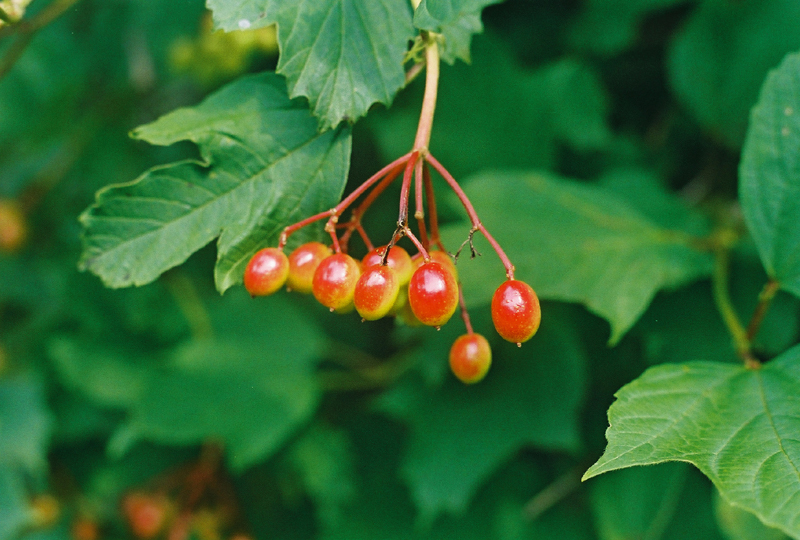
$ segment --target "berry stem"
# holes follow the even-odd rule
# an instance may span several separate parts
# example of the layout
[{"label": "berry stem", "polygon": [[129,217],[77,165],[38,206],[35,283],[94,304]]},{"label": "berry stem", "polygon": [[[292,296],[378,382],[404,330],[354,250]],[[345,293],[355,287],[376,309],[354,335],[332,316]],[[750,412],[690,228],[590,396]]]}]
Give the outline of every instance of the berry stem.
[{"label": "berry stem", "polygon": [[398,226],[407,226],[408,220],[408,214],[409,198],[412,172],[419,157],[419,152],[415,150],[411,154],[411,158],[407,161],[404,173],[400,196],[398,220]]},{"label": "berry stem", "polygon": [[423,245],[425,246],[426,250],[429,249],[429,240],[426,228],[425,219],[425,215],[423,199],[423,167],[424,163],[422,159],[417,161],[415,168],[415,212],[414,216],[417,221],[420,237]]},{"label": "berry stem", "polygon": [[397,168],[406,163],[412,155],[412,151],[398,158],[384,167],[363,183],[332,209],[320,213],[300,221],[292,225],[286,227],[281,234],[278,247],[281,249],[286,245],[289,236],[301,228],[306,226],[314,222],[328,217],[329,221],[326,225],[325,230],[331,234],[336,253],[341,251],[338,240],[335,233],[335,225],[343,211],[348,207],[371,186],[393,171]]},{"label": "berry stem", "polygon": [[403,168],[402,166],[398,166],[388,174],[374,187],[360,204],[352,212],[351,218],[349,223],[345,224],[346,230],[339,241],[346,247],[353,230],[357,230],[361,236],[369,250],[373,249],[370,241],[366,238],[366,234],[361,224],[361,220],[366,211],[383,191],[391,184]]},{"label": "berry stem", "polygon": [[425,43],[426,80],[422,106],[416,135],[413,148],[425,154],[428,148],[436,105],[438,86],[440,59],[436,34],[423,31],[421,35]]},{"label": "berry stem", "polygon": [[460,280],[458,286],[459,304],[460,306],[462,319],[465,325],[468,334],[473,334],[473,329],[469,315],[466,307],[465,300],[463,293],[463,289]]},{"label": "berry stem", "polygon": [[429,240],[431,244],[438,246],[440,250],[447,252],[441,241],[439,232],[437,208],[435,200],[435,195],[430,175],[430,171],[427,163],[423,164],[423,176],[425,195],[428,205],[429,216],[430,236]]},{"label": "berry stem", "polygon": [[509,259],[499,244],[486,229],[481,222],[473,206],[463,190],[458,183],[453,177],[431,154],[427,154],[424,159],[433,166],[446,181],[456,194],[468,214],[474,230],[480,231],[494,249],[504,266],[509,280],[514,280],[514,267]]}]

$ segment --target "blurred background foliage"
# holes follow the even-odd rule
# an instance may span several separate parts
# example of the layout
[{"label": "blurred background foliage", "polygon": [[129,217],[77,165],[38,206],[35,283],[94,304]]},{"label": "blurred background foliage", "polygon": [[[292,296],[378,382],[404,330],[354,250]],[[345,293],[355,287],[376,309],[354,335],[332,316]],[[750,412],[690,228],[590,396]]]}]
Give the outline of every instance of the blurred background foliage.
[{"label": "blurred background foliage", "polygon": [[[703,260],[675,282],[664,280],[643,295],[640,311],[627,319],[580,305],[583,291],[544,304],[541,334],[520,349],[494,338],[485,299],[502,277],[498,265],[466,266],[474,287],[473,324],[492,341],[495,362],[485,382],[465,388],[448,373],[447,350],[461,329],[455,320],[440,331],[406,327],[389,320],[363,325],[355,315],[334,317],[306,297],[283,293],[264,301],[251,301],[238,286],[220,297],[213,285],[214,246],[208,246],[149,286],[107,290],[96,276],[76,270],[81,248],[78,216],[106,184],[130,181],[153,166],[197,155],[188,142],[161,148],[128,138],[130,130],[180,106],[190,105],[241,74],[275,69],[278,52],[274,28],[214,33],[203,0],[35,0],[18,23],[0,27],[0,540],[149,538],[422,539],[759,539],[783,537],[717,497],[707,479],[685,463],[613,472],[581,485],[578,478],[605,448],[606,411],[616,390],[653,364],[694,359],[735,361],[734,350],[714,306]],[[800,4],[792,0],[509,0],[483,10],[484,33],[473,39],[470,64],[444,65],[431,147],[489,216],[502,215],[515,198],[476,173],[493,169],[546,171],[602,186],[659,224],[704,231],[720,222],[742,226],[736,204],[737,164],[749,113],[765,75],[788,52],[800,49]],[[391,107],[376,106],[355,126],[350,177],[355,185],[409,148],[423,88],[419,79],[398,95]],[[523,200],[496,233],[531,272],[549,263],[526,254],[548,221]],[[798,301],[780,293],[760,332],[757,353],[767,359],[798,340]],[[733,256],[732,295],[741,313],[751,313],[765,276],[751,243],[744,241]],[[375,237],[391,235],[396,198],[383,197],[365,220]],[[457,222],[455,201],[443,199],[442,220]],[[598,272],[598,261],[574,261],[575,268]],[[26,6],[3,0],[4,14]]]}]

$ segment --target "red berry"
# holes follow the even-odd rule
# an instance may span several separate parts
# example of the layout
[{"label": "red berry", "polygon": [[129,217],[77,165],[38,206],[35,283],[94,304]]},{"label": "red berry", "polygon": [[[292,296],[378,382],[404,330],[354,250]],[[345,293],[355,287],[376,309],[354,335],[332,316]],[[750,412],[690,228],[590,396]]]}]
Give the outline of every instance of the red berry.
[{"label": "red berry", "polygon": [[450,350],[449,359],[451,370],[458,379],[467,384],[476,383],[484,378],[491,364],[491,349],[487,340],[480,334],[464,334],[455,340]]},{"label": "red berry", "polygon": [[409,284],[409,304],[415,316],[424,324],[430,326],[440,326],[446,323],[454,313],[458,304],[458,284],[451,271],[438,262],[428,262],[420,266],[413,275]]},{"label": "red berry", "polygon": [[356,284],[360,276],[360,267],[358,262],[348,255],[341,253],[336,253],[322,260],[314,274],[312,291],[316,299],[323,305],[333,310],[346,311],[352,306]]},{"label": "red berry", "polygon": [[277,248],[264,248],[253,255],[245,270],[244,277],[244,286],[251,296],[263,296],[272,294],[281,288],[286,281],[289,273],[289,262],[283,251]]},{"label": "red berry", "polygon": [[127,495],[122,502],[122,508],[134,536],[146,540],[153,538],[161,532],[165,525],[168,517],[169,503],[163,496],[155,496],[140,492],[134,492]]},{"label": "red berry", "polygon": [[364,320],[377,320],[388,314],[397,300],[400,286],[397,274],[390,266],[374,265],[367,268],[358,280],[354,293],[354,302],[355,308]]},{"label": "red berry", "polygon": [[[415,267],[410,256],[406,250],[399,246],[394,245],[389,251],[387,258],[387,265],[395,270],[399,281],[400,286],[407,284],[411,278]],[[381,265],[386,246],[381,246],[370,251],[362,260],[362,267],[365,269],[371,266]]]},{"label": "red berry", "polygon": [[306,294],[311,293],[313,286],[313,277],[316,270],[322,260],[332,254],[329,247],[319,242],[309,242],[298,247],[288,256],[289,266],[289,272],[287,280],[287,287],[291,290]]},{"label": "red berry", "polygon": [[[450,255],[445,252],[438,250],[429,250],[428,254],[431,261],[438,262],[443,265],[451,271],[454,277],[458,280],[458,273],[454,262]],[[424,263],[422,255],[418,252],[412,259],[416,269]]]},{"label": "red berry", "polygon": [[491,306],[491,312],[494,325],[498,333],[506,340],[519,344],[530,339],[537,332],[541,319],[541,312],[538,297],[532,288],[524,282],[515,280],[508,280],[501,284],[494,293]]}]

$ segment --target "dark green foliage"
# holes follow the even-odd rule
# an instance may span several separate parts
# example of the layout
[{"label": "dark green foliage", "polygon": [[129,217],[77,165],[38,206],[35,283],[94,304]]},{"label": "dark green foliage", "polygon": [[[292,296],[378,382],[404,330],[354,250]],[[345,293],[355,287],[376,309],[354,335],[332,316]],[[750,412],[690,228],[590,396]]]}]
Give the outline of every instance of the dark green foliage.
[{"label": "dark green foliage", "polygon": [[[800,11],[791,0],[582,0],[422,0],[416,9],[406,0],[135,0],[36,0],[18,26],[0,26],[0,202],[20,205],[28,237],[20,249],[0,252],[0,540],[134,539],[123,502],[134,491],[165,502],[170,540],[290,539],[295,540],[680,540],[765,540],[800,537],[800,300]],[[457,315],[439,331],[387,319],[363,324],[355,314],[332,315],[309,296],[286,292],[251,300],[240,286],[244,267],[255,250],[276,244],[284,226],[328,209],[377,170],[412,149],[426,75],[407,82],[406,74],[422,57],[420,33],[438,33],[442,60],[430,150],[462,184],[480,218],[542,300],[542,328],[520,349],[493,331],[488,303],[506,271],[480,233],[469,246],[471,224],[441,178],[433,174],[444,244],[454,253],[473,327],[492,343],[492,367],[484,381],[466,387],[448,371],[447,350],[465,326]],[[397,188],[391,186],[363,220],[375,244],[386,244],[397,221]],[[287,249],[312,239],[328,241],[319,222],[291,236]],[[74,526],[86,521],[98,525],[97,538]],[[351,254],[367,252],[355,234]]]}]

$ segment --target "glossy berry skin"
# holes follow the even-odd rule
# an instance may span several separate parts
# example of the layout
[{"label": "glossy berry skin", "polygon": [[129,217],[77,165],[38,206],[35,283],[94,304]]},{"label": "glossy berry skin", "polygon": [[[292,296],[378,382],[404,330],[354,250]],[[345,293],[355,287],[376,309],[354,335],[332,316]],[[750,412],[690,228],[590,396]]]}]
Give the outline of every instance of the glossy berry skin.
[{"label": "glossy berry skin", "polygon": [[315,272],[321,261],[332,254],[332,252],[329,247],[319,242],[308,242],[295,249],[288,257],[289,267],[289,272],[286,284],[288,289],[305,294],[311,293],[313,286],[313,277]]},{"label": "glossy berry skin", "polygon": [[491,349],[487,340],[480,334],[464,334],[455,340],[450,350],[449,359],[451,370],[458,379],[467,384],[476,383],[484,378],[491,364]]},{"label": "glossy berry skin", "polygon": [[524,282],[515,280],[508,280],[501,284],[494,293],[491,305],[491,312],[494,325],[498,333],[505,339],[514,343],[520,344],[530,339],[538,330],[541,319],[541,312],[538,297],[532,288]]},{"label": "glossy berry skin", "polygon": [[[453,259],[445,252],[438,250],[429,250],[428,254],[431,261],[437,262],[443,265],[451,271],[454,277],[458,280],[458,273]],[[419,268],[424,262],[423,256],[419,253],[412,258],[415,268]]]},{"label": "glossy berry skin", "polygon": [[[406,285],[410,280],[415,268],[411,258],[407,251],[401,247],[394,245],[389,251],[387,258],[387,265],[395,270],[399,281],[400,286]],[[372,266],[381,264],[385,252],[386,246],[381,246],[370,251],[362,260],[362,268],[366,269]]]},{"label": "glossy berry skin", "polygon": [[440,263],[431,261],[423,264],[416,270],[411,279],[408,290],[410,307],[414,315],[425,325],[438,327],[446,323],[454,313],[458,304],[458,284],[452,272]]},{"label": "glossy berry skin", "polygon": [[377,320],[387,315],[393,307],[397,299],[400,287],[398,276],[394,269],[387,265],[373,265],[365,269],[358,281],[354,293],[354,307],[364,320]]},{"label": "glossy berry skin", "polygon": [[281,288],[286,282],[289,272],[289,262],[287,256],[280,249],[272,247],[262,249],[254,254],[247,266],[244,273],[244,286],[251,296],[264,296],[272,294]]},{"label": "glossy berry skin", "polygon": [[314,274],[313,280],[312,291],[316,299],[323,305],[333,310],[343,312],[349,310],[352,306],[356,284],[360,276],[360,266],[358,262],[348,255],[341,253],[336,253],[322,260]]}]

